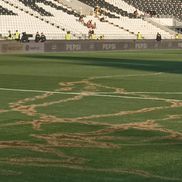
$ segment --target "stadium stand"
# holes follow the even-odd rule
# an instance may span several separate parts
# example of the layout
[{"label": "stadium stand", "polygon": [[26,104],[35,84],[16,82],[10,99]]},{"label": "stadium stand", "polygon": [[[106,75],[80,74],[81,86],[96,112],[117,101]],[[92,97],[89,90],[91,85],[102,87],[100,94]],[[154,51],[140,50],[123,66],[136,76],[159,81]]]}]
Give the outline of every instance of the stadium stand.
[{"label": "stadium stand", "polygon": [[[124,29],[136,35],[138,33],[136,32],[141,32],[144,38],[149,39],[154,39],[158,31],[159,32],[163,35],[164,40],[165,39],[170,39],[174,37],[174,32],[170,31],[165,28],[164,30],[160,28],[163,26],[158,27],[150,22],[144,21],[145,20],[140,17],[140,19],[135,19],[137,18],[134,13],[136,10],[136,8],[132,6],[121,0],[106,0],[101,1],[97,0],[98,1],[92,0],[79,0],[93,7],[99,6],[102,9],[106,9],[106,11],[114,12],[116,16],[120,16],[120,18],[114,18],[110,17],[108,18],[109,22],[114,24],[114,25]],[[143,16],[144,14],[144,12],[137,10],[140,15]]]},{"label": "stadium stand", "polygon": [[[116,14],[123,16],[127,16],[131,18],[135,16],[131,13],[127,13],[129,12],[122,10],[124,9],[121,9],[116,6],[105,1],[95,0],[78,0],[89,5],[90,6],[94,7],[98,6],[105,9],[109,10],[111,13],[106,12],[106,14],[104,14],[110,18],[116,18],[119,16],[113,15]],[[112,12],[113,14],[111,14]]]},{"label": "stadium stand", "polygon": [[170,15],[178,18],[182,20],[182,1],[180,0],[124,0],[124,1],[138,9],[139,9],[144,12],[148,12],[152,14],[150,15]]},{"label": "stadium stand", "polygon": [[9,9],[3,8],[1,5],[0,8],[0,15],[18,15],[14,13],[13,12],[8,10]]},{"label": "stadium stand", "polygon": [[41,15],[39,18],[38,13],[39,12],[31,11],[29,7],[25,7],[25,5],[21,3],[17,0],[12,0],[14,1],[1,1],[1,5],[9,10],[10,10],[17,14],[17,16],[8,15],[2,16],[1,17],[1,24],[3,24],[3,26],[0,26],[0,33],[1,31],[2,35],[6,35],[9,30],[12,32],[14,32],[17,30],[19,30],[19,32],[26,32],[30,34],[34,34],[38,31],[46,33],[46,34],[49,40],[53,35],[58,35],[60,36],[56,38],[63,38],[65,32],[59,28],[55,27],[57,26],[52,26],[46,22],[46,19],[41,19]]},{"label": "stadium stand", "polygon": [[[41,15],[44,16],[52,16],[52,14],[51,13],[46,11],[46,10],[42,8],[37,5],[35,0],[18,0],[21,2],[26,6],[30,7],[31,9],[37,12]],[[40,2],[42,2],[41,0]]]},{"label": "stadium stand", "polygon": [[[122,1],[124,0],[79,0],[80,3],[84,3],[91,7],[93,10],[92,14],[86,16],[75,10],[71,7],[66,6],[58,0],[0,0],[0,11],[1,9],[0,20],[1,24],[0,28],[0,32],[3,36],[7,35],[8,31],[14,32],[18,29],[20,33],[24,32],[35,35],[37,31],[38,32],[42,32],[46,35],[47,39],[64,39],[66,32],[70,31],[72,35],[72,39],[86,39],[90,38],[89,32],[90,32],[92,28],[92,39],[100,39],[101,37],[105,39],[136,39],[137,32],[141,32],[143,39],[154,39],[158,31],[161,34],[163,39],[169,39],[174,38],[175,32],[171,31],[163,25],[159,26],[159,22],[157,23],[153,23],[147,20],[143,17],[146,9],[138,6],[136,2],[140,3],[139,2],[143,3],[143,0],[132,1],[130,0]],[[99,8],[99,15],[95,15],[94,9]],[[136,7],[139,18],[135,15]],[[91,26],[87,24],[90,22]],[[149,1],[147,5],[150,5]],[[150,10],[154,10],[151,7]],[[179,18],[181,17],[177,16]]]}]

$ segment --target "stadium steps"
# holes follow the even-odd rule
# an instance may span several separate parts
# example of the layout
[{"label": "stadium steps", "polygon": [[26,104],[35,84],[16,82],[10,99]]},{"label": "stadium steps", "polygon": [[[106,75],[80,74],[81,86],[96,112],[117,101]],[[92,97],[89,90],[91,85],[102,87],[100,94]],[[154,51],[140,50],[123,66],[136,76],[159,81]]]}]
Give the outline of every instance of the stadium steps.
[{"label": "stadium steps", "polygon": [[24,4],[24,5],[29,7],[33,10],[38,13],[42,16],[51,16],[53,15],[49,12],[48,12],[42,8],[36,5],[35,2],[37,1],[33,0],[31,1],[25,0],[19,0],[20,2]]},{"label": "stadium steps", "polygon": [[[133,13],[129,13],[126,11],[122,9],[121,9],[114,5],[109,3],[104,0],[100,1],[102,0],[78,0],[93,7],[94,9],[97,5],[98,6],[102,9],[106,9],[106,12],[104,12],[106,16],[108,16],[110,18],[118,18],[120,17],[115,14],[117,14],[121,16],[124,16],[132,18],[134,17]],[[110,12],[107,12],[108,11]]]},{"label": "stadium steps", "polygon": [[9,9],[3,8],[0,4],[0,15],[18,15],[12,11],[8,10]]},{"label": "stadium steps", "polygon": [[[165,38],[170,39],[174,37],[175,33],[168,28],[155,24],[147,20],[143,19],[143,18],[138,21],[134,16],[134,12],[136,9],[134,6],[130,5],[124,1],[120,0],[107,0],[103,1],[99,0],[95,1],[96,0],[79,0],[81,1],[88,4],[93,7],[97,6],[98,5],[101,9],[105,7],[107,11],[109,8],[109,11],[114,12],[115,10],[115,15],[116,17],[120,16],[119,17],[118,19],[108,17],[107,20],[110,24],[112,24],[117,27],[127,31],[132,34],[136,36],[138,32],[141,32],[144,38],[147,39],[155,39],[157,32],[159,32],[163,34],[163,38]],[[141,11],[137,10],[139,14],[145,14]],[[124,14],[123,12],[124,10]]]},{"label": "stadium steps", "polygon": [[[134,13],[135,10],[136,12],[136,8],[133,6],[129,4],[122,0],[104,0],[107,1],[109,3],[114,5],[125,10],[126,11],[130,13]],[[152,24],[152,25],[157,27],[165,31],[170,33],[172,35],[176,34],[175,33],[175,32],[165,26],[158,23],[155,23],[154,20],[153,22],[151,18],[145,18],[144,15],[145,13],[137,9],[138,15],[139,17],[143,17],[142,20],[147,21],[147,22]]]},{"label": "stadium steps", "polygon": [[146,0],[123,0],[127,3],[144,12],[150,12],[154,14],[155,15],[163,16],[164,15],[169,16],[173,16],[181,20],[182,22],[182,1],[180,0]]},{"label": "stadium steps", "polygon": [[93,14],[93,8],[83,3],[78,0],[71,1],[67,0],[55,0],[53,1],[58,2],[62,5],[68,8],[68,9],[70,8],[75,11],[82,15],[91,15],[92,12]]}]

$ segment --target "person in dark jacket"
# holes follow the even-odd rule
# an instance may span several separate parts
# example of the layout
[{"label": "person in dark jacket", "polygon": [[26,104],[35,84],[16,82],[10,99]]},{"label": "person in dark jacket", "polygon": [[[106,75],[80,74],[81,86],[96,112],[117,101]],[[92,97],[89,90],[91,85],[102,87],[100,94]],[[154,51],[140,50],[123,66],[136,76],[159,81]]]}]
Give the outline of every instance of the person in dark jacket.
[{"label": "person in dark jacket", "polygon": [[46,40],[46,36],[42,33],[41,32],[40,40],[41,42],[45,42]]},{"label": "person in dark jacket", "polygon": [[157,33],[156,38],[157,41],[161,41],[162,39],[161,34],[159,33]]},{"label": "person in dark jacket", "polygon": [[40,40],[40,35],[38,31],[35,36],[35,42],[39,42]]}]

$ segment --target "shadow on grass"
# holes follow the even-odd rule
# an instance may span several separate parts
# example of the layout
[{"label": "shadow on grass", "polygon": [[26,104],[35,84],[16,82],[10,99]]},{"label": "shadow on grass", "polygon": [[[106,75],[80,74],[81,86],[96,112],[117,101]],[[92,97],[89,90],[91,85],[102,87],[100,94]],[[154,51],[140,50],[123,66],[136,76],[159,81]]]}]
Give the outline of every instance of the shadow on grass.
[{"label": "shadow on grass", "polygon": [[45,54],[37,55],[36,54],[32,55],[21,55],[21,57],[31,58],[36,61],[43,61],[46,63],[50,62],[50,60],[53,60],[52,64],[66,64],[85,65],[100,66],[107,67],[111,67],[119,69],[120,68],[125,69],[129,69],[147,71],[155,72],[176,73],[182,73],[182,61],[176,61],[175,58],[172,60],[165,60],[165,57],[159,59],[155,58],[148,58],[146,53],[146,60],[145,57],[140,58],[142,59],[137,58],[137,54],[136,52],[136,56],[130,58],[129,54],[128,53],[128,59],[126,55],[122,58],[111,58],[107,57],[106,58],[107,54],[102,57],[99,54],[99,57],[95,56],[90,57],[87,55],[82,55],[82,53],[79,57],[79,54],[75,55],[60,55],[49,55]]}]

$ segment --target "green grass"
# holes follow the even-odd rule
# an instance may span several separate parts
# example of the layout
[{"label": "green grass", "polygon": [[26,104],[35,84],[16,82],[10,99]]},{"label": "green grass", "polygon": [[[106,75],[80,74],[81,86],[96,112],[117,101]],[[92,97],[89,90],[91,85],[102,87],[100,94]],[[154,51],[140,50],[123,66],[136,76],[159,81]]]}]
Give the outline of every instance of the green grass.
[{"label": "green grass", "polygon": [[18,55],[0,55],[0,181],[13,182],[102,182],[129,182],[133,181],[140,182],[175,182],[182,181],[182,154],[182,83],[182,50],[166,50],[156,51],[149,51],[100,52],[40,54]]}]

